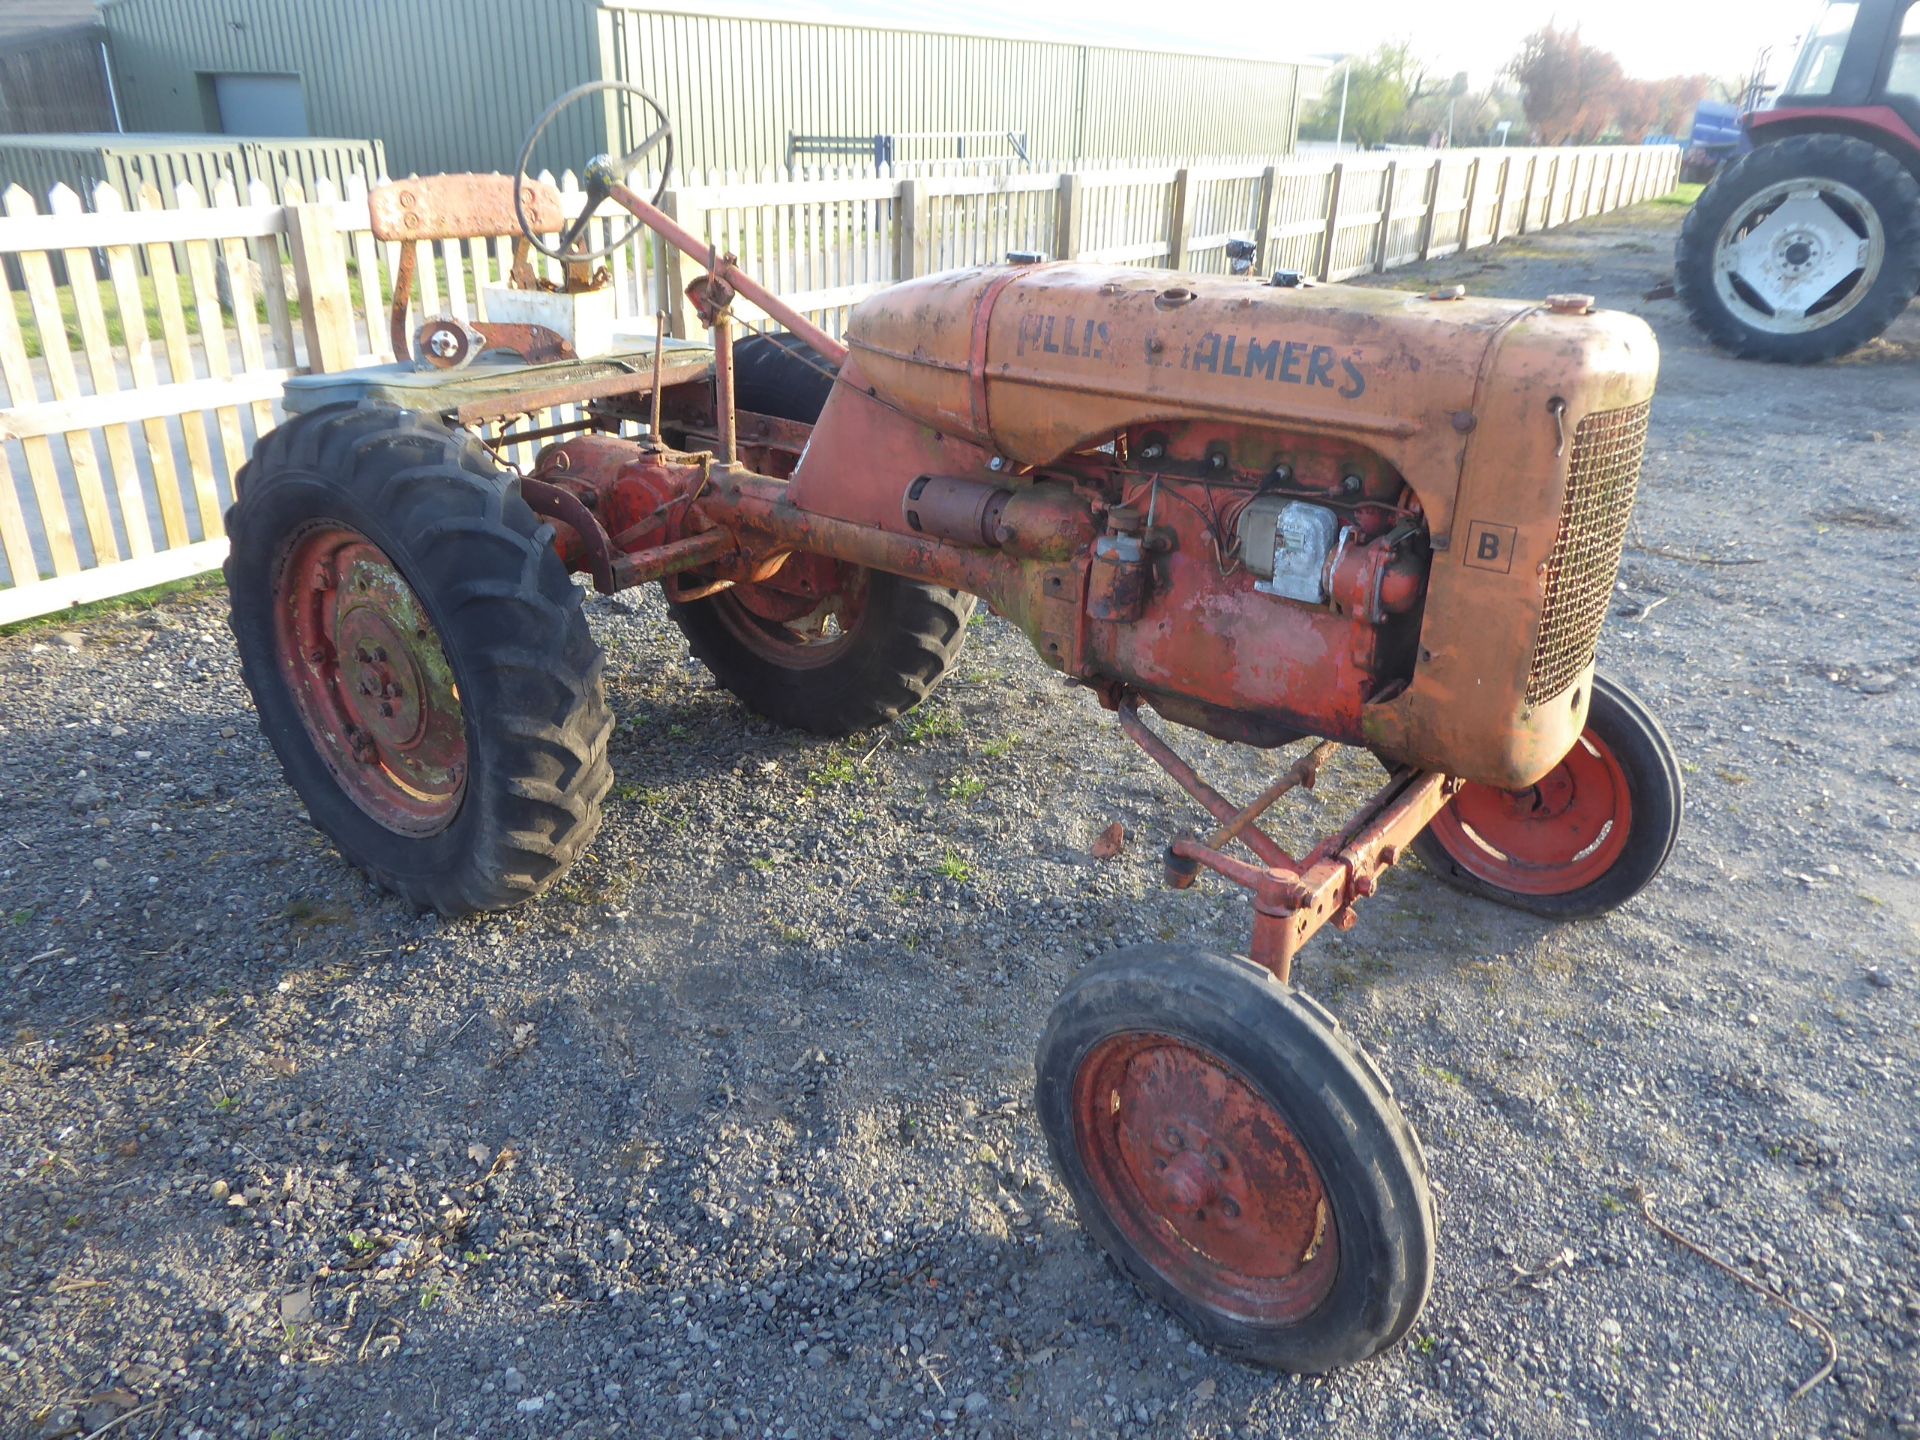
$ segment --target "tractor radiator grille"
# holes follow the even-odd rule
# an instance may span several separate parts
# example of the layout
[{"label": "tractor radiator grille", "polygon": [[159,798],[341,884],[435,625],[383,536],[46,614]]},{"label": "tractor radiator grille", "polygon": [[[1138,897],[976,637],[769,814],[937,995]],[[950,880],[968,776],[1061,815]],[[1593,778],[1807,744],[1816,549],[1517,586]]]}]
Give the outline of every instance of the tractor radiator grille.
[{"label": "tractor radiator grille", "polygon": [[1593,659],[1619,568],[1645,446],[1650,401],[1586,416],[1575,430],[1559,530],[1548,563],[1544,605],[1526,687],[1526,703],[1534,705],[1560,694]]}]

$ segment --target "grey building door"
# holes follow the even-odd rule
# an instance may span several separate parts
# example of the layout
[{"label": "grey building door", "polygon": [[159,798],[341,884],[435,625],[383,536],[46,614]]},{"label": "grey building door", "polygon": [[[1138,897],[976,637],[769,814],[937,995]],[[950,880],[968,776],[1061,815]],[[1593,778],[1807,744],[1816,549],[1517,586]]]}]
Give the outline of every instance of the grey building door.
[{"label": "grey building door", "polygon": [[310,134],[300,76],[277,74],[221,73],[211,76],[213,93],[221,131],[228,134],[252,136],[306,136]]}]

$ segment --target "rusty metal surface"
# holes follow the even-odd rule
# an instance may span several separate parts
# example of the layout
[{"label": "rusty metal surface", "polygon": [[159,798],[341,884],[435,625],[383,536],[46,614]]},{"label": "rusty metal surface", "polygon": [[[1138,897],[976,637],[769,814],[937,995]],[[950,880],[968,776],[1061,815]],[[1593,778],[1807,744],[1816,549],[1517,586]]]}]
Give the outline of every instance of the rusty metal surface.
[{"label": "rusty metal surface", "polygon": [[[520,233],[515,211],[514,178],[499,174],[444,174],[404,179],[376,186],[368,194],[370,228],[375,239],[389,241],[490,238]],[[551,184],[522,177],[519,181],[530,222],[541,233],[559,230],[564,221],[559,193]]]},{"label": "rusty metal surface", "polygon": [[1510,892],[1533,895],[1567,894],[1597,881],[1618,861],[1631,833],[1633,810],[1631,790],[1619,759],[1600,736],[1589,730],[1554,770],[1527,788],[1513,792],[1469,783],[1430,827],[1432,834],[1463,869]]},{"label": "rusty metal surface", "polygon": [[1278,1109],[1230,1066],[1204,1049],[1167,1034],[1122,1033],[1095,1045],[1074,1073],[1073,1108],[1075,1146],[1105,1209],[1131,1246],[1187,1297],[1238,1321],[1274,1325],[1299,1321],[1324,1301],[1338,1273],[1341,1246],[1325,1188],[1312,1156]]},{"label": "rusty metal surface", "polygon": [[[530,414],[553,407],[619,396],[640,396],[649,392],[653,382],[647,369],[623,369],[614,361],[603,358],[479,378],[467,392],[473,396],[450,411],[450,418],[460,425]],[[711,355],[702,349],[683,352],[671,351],[663,367],[662,384],[667,387],[706,378],[711,372]]]},{"label": "rusty metal surface", "polygon": [[450,825],[464,795],[468,758],[464,719],[451,668],[430,617],[389,557],[363,535],[342,525],[323,525],[296,536],[276,569],[274,639],[281,672],[316,749],[356,806],[389,830],[412,836],[430,835]]}]

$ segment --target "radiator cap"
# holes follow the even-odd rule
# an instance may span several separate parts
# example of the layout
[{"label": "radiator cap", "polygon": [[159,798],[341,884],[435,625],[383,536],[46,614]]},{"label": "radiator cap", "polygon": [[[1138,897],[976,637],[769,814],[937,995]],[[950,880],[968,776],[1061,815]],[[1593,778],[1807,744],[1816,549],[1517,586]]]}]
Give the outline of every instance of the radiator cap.
[{"label": "radiator cap", "polygon": [[1582,315],[1593,312],[1596,297],[1588,294],[1574,293],[1561,293],[1547,296],[1546,304],[1551,311],[1558,314]]}]

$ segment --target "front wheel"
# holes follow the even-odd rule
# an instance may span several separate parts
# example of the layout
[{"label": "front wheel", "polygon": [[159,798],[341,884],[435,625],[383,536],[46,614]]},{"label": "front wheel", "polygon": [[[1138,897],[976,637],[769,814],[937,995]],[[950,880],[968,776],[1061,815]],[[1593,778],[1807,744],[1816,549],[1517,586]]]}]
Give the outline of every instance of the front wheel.
[{"label": "front wheel", "polygon": [[611,778],[601,656],[548,532],[476,440],[388,406],[335,406],[295,418],[266,436],[237,479],[238,500],[228,514],[231,626],[263,730],[316,826],[376,882],[422,907],[454,916],[499,908],[533,897],[561,875],[592,839]]},{"label": "front wheel", "polygon": [[1677,838],[1685,800],[1680,766],[1670,740],[1643,702],[1624,686],[1596,674],[1585,731],[1558,766],[1534,785],[1515,792],[1469,782],[1414,841],[1413,848],[1435,875],[1456,888],[1530,913],[1561,920],[1595,916],[1621,905],[1649,884],[1663,867]]},{"label": "front wheel", "polygon": [[1368,1358],[1398,1341],[1416,1319],[1432,1284],[1435,1238],[1430,1189],[1418,1141],[1379,1073],[1324,1010],[1250,961],[1168,946],[1143,946],[1115,953],[1079,974],[1060,996],[1038,1048],[1037,1107],[1054,1163],[1088,1232],[1139,1287],[1182,1319],[1200,1340],[1236,1357],[1290,1372],[1320,1373]]},{"label": "front wheel", "polygon": [[1894,156],[1863,139],[1833,134],[1795,136],[1763,144],[1719,173],[1687,214],[1676,249],[1676,289],[1693,319],[1715,344],[1741,357],[1808,364],[1841,355],[1879,336],[1920,292],[1920,184]]}]

